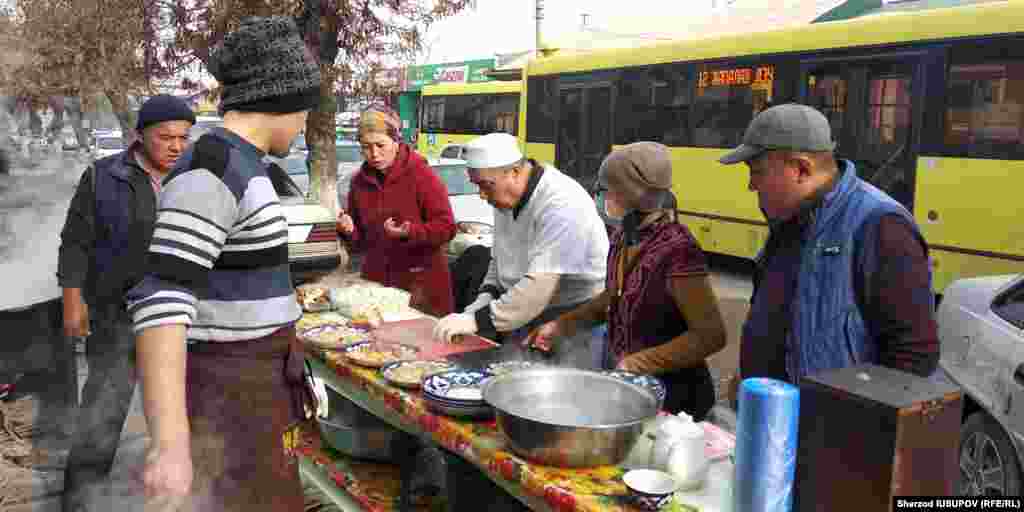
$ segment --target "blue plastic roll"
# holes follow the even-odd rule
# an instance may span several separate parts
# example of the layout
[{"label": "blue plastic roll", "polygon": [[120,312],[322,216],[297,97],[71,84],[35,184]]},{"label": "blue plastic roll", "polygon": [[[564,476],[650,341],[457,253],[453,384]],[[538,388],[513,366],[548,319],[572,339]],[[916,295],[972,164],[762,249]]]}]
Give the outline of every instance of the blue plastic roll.
[{"label": "blue plastic roll", "polygon": [[792,507],[797,451],[799,408],[799,389],[791,384],[769,378],[750,378],[742,381],[739,392],[738,414],[735,451],[735,468],[733,491],[733,511],[738,512],[790,512]]}]

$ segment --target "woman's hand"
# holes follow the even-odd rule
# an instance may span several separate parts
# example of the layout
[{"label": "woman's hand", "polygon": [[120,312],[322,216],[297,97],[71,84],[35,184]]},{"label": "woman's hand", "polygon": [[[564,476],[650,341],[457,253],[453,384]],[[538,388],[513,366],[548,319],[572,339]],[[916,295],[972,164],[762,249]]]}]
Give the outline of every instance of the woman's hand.
[{"label": "woman's hand", "polygon": [[523,340],[522,345],[526,348],[534,348],[546,352],[550,352],[554,349],[555,339],[562,335],[561,329],[557,321],[552,321],[544,324],[530,332],[526,339]]},{"label": "woman's hand", "polygon": [[631,363],[629,356],[622,358],[616,366],[616,370],[618,370],[636,373],[637,371]]},{"label": "woman's hand", "polygon": [[351,236],[355,229],[352,217],[340,208],[336,223],[336,229],[345,236]]},{"label": "woman's hand", "polygon": [[408,221],[403,222],[401,225],[397,224],[393,217],[389,217],[385,222],[384,226],[385,234],[390,238],[407,238],[409,234],[411,223]]}]

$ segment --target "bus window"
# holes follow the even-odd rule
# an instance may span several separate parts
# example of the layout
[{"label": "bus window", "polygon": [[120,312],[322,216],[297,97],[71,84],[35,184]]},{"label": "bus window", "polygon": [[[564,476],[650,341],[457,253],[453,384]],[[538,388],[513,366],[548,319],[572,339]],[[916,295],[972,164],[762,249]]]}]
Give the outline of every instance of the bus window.
[{"label": "bus window", "polygon": [[508,133],[517,136],[519,96],[515,94],[503,94],[501,95],[493,96],[489,104],[489,114],[486,118],[488,123],[484,131],[488,133],[498,131]]},{"label": "bus window", "polygon": [[422,106],[423,117],[421,121],[421,129],[425,131],[440,131],[443,129],[445,112],[445,99],[442,97],[436,97],[434,98],[424,98],[423,108]]},{"label": "bus window", "polygon": [[616,106],[615,139],[617,144],[626,144],[640,140],[656,141],[671,146],[684,146],[692,143],[687,121],[693,100],[694,84],[691,65],[672,65],[667,66],[652,66],[624,72],[620,82]]},{"label": "bus window", "polygon": [[869,94],[867,115],[869,129],[862,134],[867,137],[865,144],[874,146],[874,154],[890,155],[906,144],[910,129],[912,107],[910,91],[911,80],[909,75],[883,75],[873,77],[869,80],[868,87]]},{"label": "bus window", "polygon": [[445,113],[443,123],[443,131],[450,133],[472,133],[477,131],[477,126],[481,123],[482,113],[481,109],[483,100],[483,97],[468,95],[454,95],[445,97]]},{"label": "bus window", "polygon": [[954,61],[950,67],[947,85],[947,104],[944,133],[944,142],[950,150],[963,156],[977,158],[1019,158],[1024,131],[1022,120],[1024,113],[1024,60],[996,60],[981,59],[965,62]]},{"label": "bus window", "polygon": [[847,82],[839,73],[830,73],[821,72],[808,75],[808,95],[807,104],[819,110],[829,119],[833,135],[842,133],[843,121],[846,110]]},{"label": "bus window", "polygon": [[750,66],[721,66],[699,65],[697,69],[695,94],[690,119],[694,145],[706,147],[731,147],[740,144],[743,133],[755,114],[772,104],[774,98],[775,66],[770,65]]},{"label": "bus window", "polygon": [[460,134],[485,134],[501,130],[514,135],[517,133],[518,103],[518,94],[457,94],[445,96],[431,97],[424,101],[422,126],[427,131]]},{"label": "bus window", "polygon": [[557,86],[557,78],[551,77],[530,77],[527,82],[527,126],[526,141],[534,143],[555,143],[555,122],[557,118],[558,91]]},{"label": "bus window", "polygon": [[835,153],[837,158],[851,160],[855,165],[859,176],[884,191],[910,209],[913,204],[915,149],[911,143],[914,112],[912,79],[919,63],[914,59],[881,58],[869,60],[852,60],[848,62],[828,62],[808,69],[803,81],[806,85],[805,103],[820,110],[830,121],[833,139],[837,142]]}]

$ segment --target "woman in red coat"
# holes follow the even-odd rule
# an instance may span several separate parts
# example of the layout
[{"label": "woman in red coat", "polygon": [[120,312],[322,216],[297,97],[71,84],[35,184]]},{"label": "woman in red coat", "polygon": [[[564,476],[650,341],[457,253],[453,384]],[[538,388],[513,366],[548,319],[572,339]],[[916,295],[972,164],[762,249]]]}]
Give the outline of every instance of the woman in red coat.
[{"label": "woman in red coat", "polygon": [[424,158],[399,139],[398,130],[401,123],[394,112],[382,107],[373,107],[360,117],[358,136],[365,161],[361,169],[352,180],[347,210],[340,209],[337,225],[340,236],[349,242],[349,251],[363,254],[362,275],[366,279],[411,292],[411,305],[428,314],[440,317],[453,312],[454,304],[450,274],[445,249],[447,243],[454,237],[456,229],[446,187]]}]

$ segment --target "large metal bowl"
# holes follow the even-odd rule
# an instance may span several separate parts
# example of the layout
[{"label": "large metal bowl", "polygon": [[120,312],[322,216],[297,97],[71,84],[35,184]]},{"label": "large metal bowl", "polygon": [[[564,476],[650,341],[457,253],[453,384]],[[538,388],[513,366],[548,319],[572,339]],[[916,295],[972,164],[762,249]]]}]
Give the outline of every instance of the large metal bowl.
[{"label": "large metal bowl", "polygon": [[493,377],[482,386],[483,397],[495,410],[497,423],[515,453],[540,464],[564,467],[589,467],[619,463],[625,458],[641,434],[645,421],[655,416],[658,410],[657,399],[651,391],[637,385],[597,372],[567,368],[545,368],[525,370]]}]

